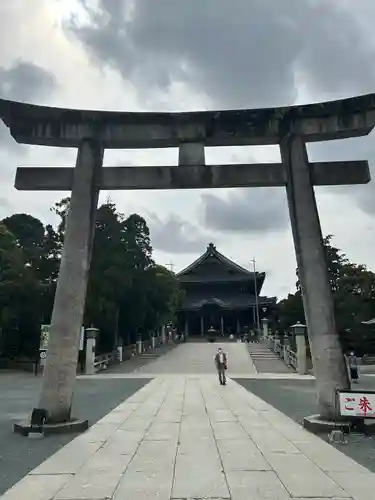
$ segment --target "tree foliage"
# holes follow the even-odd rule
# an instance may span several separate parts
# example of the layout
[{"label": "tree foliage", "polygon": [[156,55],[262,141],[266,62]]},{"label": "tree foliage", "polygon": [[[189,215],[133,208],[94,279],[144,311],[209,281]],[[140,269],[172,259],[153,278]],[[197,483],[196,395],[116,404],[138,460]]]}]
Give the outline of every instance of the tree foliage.
[{"label": "tree foliage", "polygon": [[[353,349],[359,352],[375,353],[375,332],[368,326],[361,323],[375,317],[375,274],[362,265],[351,263],[345,254],[332,245],[332,236],[328,235],[324,240],[324,245],[328,271],[328,277],[333,295],[337,326],[344,349]],[[305,322],[300,284],[297,280],[297,290],[295,294],[289,294],[287,298],[278,302],[278,326],[280,330],[284,331],[297,322]]]},{"label": "tree foliage", "polygon": [[[148,336],[173,316],[181,296],[178,281],[175,275],[153,261],[150,233],[146,221],[136,213],[127,217],[117,212],[116,205],[109,201],[98,208],[95,226],[95,233],[88,284],[84,322],[85,326],[93,325],[100,329],[99,350],[107,351],[112,349],[121,337],[125,343],[135,342],[136,338]],[[28,214],[16,214],[3,220],[0,226],[0,325],[6,338],[10,339],[24,355],[38,349],[40,325],[50,322],[65,232],[65,225],[70,199],[65,197],[51,209],[58,218],[56,229],[49,225],[44,226],[42,222]]]}]

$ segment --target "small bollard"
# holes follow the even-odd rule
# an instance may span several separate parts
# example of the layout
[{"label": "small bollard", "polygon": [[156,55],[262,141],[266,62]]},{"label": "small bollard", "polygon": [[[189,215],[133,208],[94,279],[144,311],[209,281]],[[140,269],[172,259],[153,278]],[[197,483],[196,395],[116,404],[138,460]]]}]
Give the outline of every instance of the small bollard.
[{"label": "small bollard", "polygon": [[338,429],[334,429],[336,430],[332,430],[328,435],[328,439],[330,443],[335,444],[347,444],[347,442],[343,431]]},{"label": "small bollard", "polygon": [[34,437],[38,438],[40,437],[44,437],[44,425],[47,421],[48,413],[45,409],[34,408],[31,415],[30,426],[22,431],[22,435],[26,437]]}]

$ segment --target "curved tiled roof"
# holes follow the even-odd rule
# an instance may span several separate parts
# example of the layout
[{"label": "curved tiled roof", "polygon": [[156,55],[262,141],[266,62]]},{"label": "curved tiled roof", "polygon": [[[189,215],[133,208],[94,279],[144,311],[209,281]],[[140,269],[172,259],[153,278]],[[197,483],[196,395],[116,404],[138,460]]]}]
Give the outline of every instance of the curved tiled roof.
[{"label": "curved tiled roof", "polygon": [[[253,280],[254,278],[254,273],[237,264],[233,261],[229,259],[217,250],[215,245],[212,243],[210,243],[207,248],[205,253],[203,254],[191,264],[179,272],[176,276],[181,280],[179,281],[184,281],[185,276],[193,271],[201,265],[211,257],[215,258],[224,266],[229,269],[235,270],[237,274],[233,276],[235,282],[237,277],[241,281],[245,278]],[[256,275],[258,280],[262,277],[265,278],[265,273],[258,273],[257,271]]]}]

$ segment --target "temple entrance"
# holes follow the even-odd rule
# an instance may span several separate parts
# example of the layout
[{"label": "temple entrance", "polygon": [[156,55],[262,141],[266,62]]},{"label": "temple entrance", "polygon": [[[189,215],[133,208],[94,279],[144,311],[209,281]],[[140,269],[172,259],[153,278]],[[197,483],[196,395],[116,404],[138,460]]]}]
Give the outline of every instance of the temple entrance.
[{"label": "temple entrance", "polygon": [[262,317],[269,319],[276,306],[276,297],[260,296],[266,274],[261,272],[252,271],[240,266],[220,253],[211,242],[207,248],[205,253],[176,275],[184,292],[184,299],[177,313],[178,330],[192,336],[205,336],[209,328],[213,327],[218,334],[226,337],[233,335],[238,337],[251,329],[256,329],[256,307]]}]

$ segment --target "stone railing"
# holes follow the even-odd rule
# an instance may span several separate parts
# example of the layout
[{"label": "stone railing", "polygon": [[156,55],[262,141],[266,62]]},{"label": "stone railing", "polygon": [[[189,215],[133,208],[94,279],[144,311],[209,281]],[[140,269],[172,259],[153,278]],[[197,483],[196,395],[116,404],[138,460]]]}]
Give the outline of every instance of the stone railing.
[{"label": "stone railing", "polygon": [[162,336],[158,336],[150,339],[149,340],[139,341],[135,344],[119,347],[111,353],[96,355],[94,353],[86,356],[85,373],[91,375],[103,370],[106,370],[110,364],[125,362],[133,357],[144,353],[163,344]]},{"label": "stone railing", "polygon": [[298,362],[296,353],[288,346],[284,346],[283,349],[283,359],[286,364],[296,370],[298,370]]},{"label": "stone railing", "polygon": [[298,371],[298,361],[296,352],[292,350],[290,346],[284,345],[281,343],[280,339],[275,338],[268,335],[266,342],[267,347],[278,355],[282,361],[284,361],[286,365],[292,367],[294,370]]},{"label": "stone railing", "polygon": [[144,340],[146,341],[142,341],[142,352],[147,352],[152,346],[152,340]]},{"label": "stone railing", "polygon": [[297,351],[294,351],[289,344],[286,345],[281,343],[280,339],[276,338],[271,335],[267,335],[264,339],[264,342],[267,347],[274,352],[284,361],[286,365],[294,369],[301,375],[312,374],[312,363],[310,358],[308,355],[308,342],[301,336],[296,338]]},{"label": "stone railing", "polygon": [[95,356],[93,366],[94,364],[94,371],[96,372],[101,371],[107,369],[109,365],[115,361],[115,353],[111,352],[113,353],[100,354],[102,355]]},{"label": "stone railing", "polygon": [[122,360],[125,361],[130,359],[137,354],[137,345],[135,344],[129,344],[131,345],[123,346],[122,349]]}]

